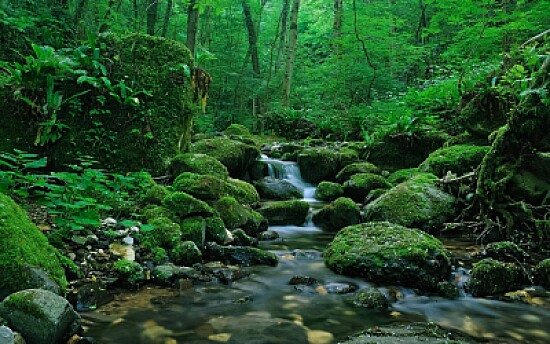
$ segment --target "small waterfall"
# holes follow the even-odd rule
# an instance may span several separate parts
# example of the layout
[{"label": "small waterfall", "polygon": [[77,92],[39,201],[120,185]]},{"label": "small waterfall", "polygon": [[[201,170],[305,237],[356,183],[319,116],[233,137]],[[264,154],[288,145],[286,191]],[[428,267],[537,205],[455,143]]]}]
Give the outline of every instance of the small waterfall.
[{"label": "small waterfall", "polygon": [[268,166],[268,172],[269,176],[275,179],[282,179],[287,181],[302,191],[304,196],[305,201],[312,203],[318,201],[314,198],[315,194],[316,186],[306,182],[302,179],[299,167],[296,162],[273,159],[263,156],[262,159]]}]

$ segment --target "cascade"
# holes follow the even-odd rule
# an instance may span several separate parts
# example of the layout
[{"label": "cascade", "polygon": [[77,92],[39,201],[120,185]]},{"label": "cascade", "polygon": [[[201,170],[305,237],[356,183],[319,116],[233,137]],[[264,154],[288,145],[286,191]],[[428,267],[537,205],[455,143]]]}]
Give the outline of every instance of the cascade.
[{"label": "cascade", "polygon": [[296,162],[290,161],[285,161],[269,158],[265,156],[262,156],[262,161],[266,163],[268,167],[268,174],[271,178],[286,180],[303,192],[304,200],[311,203],[317,200],[314,198],[316,186],[303,180],[299,167]]}]

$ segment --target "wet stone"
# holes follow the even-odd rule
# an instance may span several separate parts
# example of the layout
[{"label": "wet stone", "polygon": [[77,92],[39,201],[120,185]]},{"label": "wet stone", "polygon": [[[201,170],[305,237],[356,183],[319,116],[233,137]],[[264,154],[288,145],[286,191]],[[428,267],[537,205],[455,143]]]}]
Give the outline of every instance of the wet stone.
[{"label": "wet stone", "polygon": [[315,250],[309,249],[298,249],[293,251],[293,254],[296,259],[307,260],[315,260],[322,259],[322,252]]},{"label": "wet stone", "polygon": [[323,286],[326,291],[331,294],[344,294],[354,292],[357,288],[356,286],[351,284],[345,283],[330,283]]},{"label": "wet stone", "polygon": [[315,278],[307,276],[293,276],[288,283],[290,285],[309,285],[307,286],[317,285],[321,283]]},{"label": "wet stone", "polygon": [[258,239],[258,240],[263,241],[268,241],[275,240],[279,238],[279,233],[275,231],[269,230],[268,230],[260,233],[259,232]]}]

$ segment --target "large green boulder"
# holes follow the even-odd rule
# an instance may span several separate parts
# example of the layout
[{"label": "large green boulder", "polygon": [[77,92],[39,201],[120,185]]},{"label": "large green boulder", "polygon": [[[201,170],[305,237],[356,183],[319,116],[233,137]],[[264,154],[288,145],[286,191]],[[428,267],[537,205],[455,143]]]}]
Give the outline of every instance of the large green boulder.
[{"label": "large green boulder", "polygon": [[72,336],[80,332],[81,318],[73,309],[70,303],[64,298],[52,292],[40,289],[27,289],[11,294],[0,303],[0,318],[6,319],[10,328],[22,334],[26,342],[30,344],[41,344],[64,343]]},{"label": "large green boulder", "polygon": [[235,264],[247,266],[260,265],[266,265],[275,266],[279,263],[276,255],[272,253],[255,247],[231,246],[223,246],[215,244],[207,245],[205,253],[209,260],[218,260],[224,263],[231,264]]},{"label": "large green boulder", "polygon": [[312,183],[318,183],[324,180],[330,181],[334,179],[339,167],[339,160],[338,153],[333,150],[323,148],[319,149],[313,148],[301,151],[298,155],[297,162],[299,166],[301,174],[305,181]]},{"label": "large green boulder", "polygon": [[456,199],[452,196],[434,186],[433,182],[432,175],[418,175],[403,183],[397,185],[369,204],[365,208],[365,218],[369,221],[389,221],[393,223],[408,227],[417,228],[427,231],[435,230],[443,224],[451,219],[455,213],[455,207]]},{"label": "large green boulder", "polygon": [[363,277],[369,281],[386,284],[394,284],[431,291],[436,290],[438,282],[448,280],[451,270],[451,263],[449,254],[438,239],[422,231],[405,227],[387,222],[370,222],[347,227],[339,231],[324,253],[324,263],[336,273]]},{"label": "large green boulder", "polygon": [[458,117],[458,123],[474,138],[486,140],[490,134],[505,124],[508,119],[508,107],[504,105],[504,101],[498,91],[493,88],[489,88],[484,92],[470,92],[463,94],[460,105],[461,111]]},{"label": "large green boulder", "polygon": [[332,182],[324,181],[317,186],[315,193],[315,198],[324,201],[332,201],[340,197],[344,196],[344,190],[341,184],[336,183]]},{"label": "large green boulder", "polygon": [[191,241],[185,241],[177,244],[169,253],[170,258],[176,265],[185,266],[191,266],[196,263],[200,263],[202,260],[202,253],[198,246],[195,242]]},{"label": "large green boulder", "polygon": [[347,226],[358,224],[361,220],[360,209],[351,198],[340,197],[330,204],[325,206],[318,212],[314,214],[313,221],[316,225],[327,231],[337,231]]},{"label": "large green boulder", "polygon": [[0,299],[11,293],[24,289],[35,288],[45,288],[59,293],[65,290],[66,282],[65,274],[55,249],[49,244],[47,239],[30,220],[25,211],[6,195],[0,193],[0,272]]},{"label": "large green boulder", "polygon": [[255,162],[260,156],[260,152],[258,148],[252,145],[237,141],[225,138],[212,138],[198,141],[192,144],[190,149],[192,153],[200,153],[209,155],[219,160],[222,164],[226,166],[231,177],[242,179],[246,177],[249,171],[253,166]]},{"label": "large green boulder", "polygon": [[527,281],[524,271],[521,266],[511,263],[506,263],[495,260],[491,258],[486,258],[473,265],[469,284],[470,290],[473,296],[479,296],[479,297],[498,294],[517,289]]},{"label": "large green boulder", "polygon": [[365,153],[365,159],[375,165],[385,170],[392,171],[409,168],[417,167],[421,162],[425,160],[430,153],[442,147],[448,137],[445,133],[439,132],[428,132],[412,137],[404,136],[394,136],[396,137],[386,136],[383,140],[368,147]]},{"label": "large green boulder", "polygon": [[233,230],[241,227],[248,235],[256,236],[260,232],[267,229],[267,222],[263,216],[259,213],[246,206],[242,205],[235,198],[227,196],[229,197],[224,197],[214,203],[214,207],[228,230]]},{"label": "large green boulder", "polygon": [[550,289],[550,259],[545,259],[537,264],[534,270],[534,272],[535,280],[536,284],[540,285],[547,289]]},{"label": "large green boulder", "polygon": [[205,217],[197,216],[186,218],[181,222],[181,238],[185,241],[192,241],[201,247],[206,242],[216,242],[222,244],[227,241],[227,232],[223,220],[218,216]]},{"label": "large green boulder", "polygon": [[260,195],[262,199],[279,200],[286,200],[299,198],[303,198],[303,192],[298,188],[294,185],[288,181],[283,179],[278,179],[270,177],[266,177],[262,179],[254,182],[254,184]]},{"label": "large green boulder", "polygon": [[210,216],[214,215],[214,210],[205,202],[195,198],[187,193],[181,192],[174,192],[164,198],[162,202],[164,207],[173,212],[181,219],[190,216]]},{"label": "large green boulder", "polygon": [[376,166],[371,163],[367,162],[356,162],[346,166],[340,170],[336,176],[336,182],[343,183],[349,179],[352,175],[360,173],[369,173],[380,174],[381,170]]},{"label": "large green boulder", "polygon": [[309,203],[299,200],[291,200],[287,201],[274,201],[262,203],[261,207],[257,211],[267,218],[269,225],[296,225],[298,226],[304,224],[309,211]]},{"label": "large green boulder", "polygon": [[143,243],[147,246],[152,248],[155,247],[161,247],[167,249],[174,247],[174,245],[180,241],[181,233],[181,229],[179,224],[174,222],[166,217],[158,217],[148,221],[148,223],[154,227],[149,231],[143,231]]},{"label": "large green boulder", "polygon": [[187,153],[185,154],[177,154],[171,161],[168,169],[170,176],[176,177],[185,172],[189,172],[204,175],[214,176],[223,179],[228,177],[229,173],[226,167],[216,159],[206,154],[201,154]]},{"label": "large green boulder", "polygon": [[456,145],[439,149],[431,153],[419,166],[419,171],[431,173],[441,177],[450,172],[459,176],[472,171],[477,168],[488,151],[490,147],[484,146]]},{"label": "large green boulder", "polygon": [[[406,169],[401,169],[394,172],[389,175],[386,180],[392,185],[396,185],[406,181],[410,179],[414,176],[418,174],[419,174],[418,168],[408,168]],[[436,178],[435,174],[434,176],[434,180]]]},{"label": "large green boulder", "polygon": [[235,198],[240,202],[244,204],[250,204],[259,201],[259,195],[254,186],[246,182],[239,180],[230,178],[226,179],[221,179],[217,177],[208,175],[204,175],[188,172],[184,172],[179,175],[174,182],[173,187],[174,190],[184,192],[204,201],[214,201],[226,196],[230,196]]},{"label": "large green boulder", "polygon": [[357,202],[363,203],[366,197],[372,190],[379,189],[388,189],[392,186],[386,180],[385,178],[379,175],[371,173],[359,173],[354,175],[353,175],[343,184],[344,194],[345,196],[350,198]]},{"label": "large green boulder", "polygon": [[[0,90],[0,104],[4,114],[0,118],[0,151],[11,151],[15,148],[35,151],[41,153],[47,152],[49,162],[54,168],[77,163],[76,157],[91,156],[110,171],[133,171],[146,170],[157,176],[165,173],[166,159],[188,149],[194,109],[191,78],[187,77],[184,66],[194,66],[190,51],[182,43],[167,39],[143,34],[133,34],[121,37],[113,34],[101,37],[96,49],[90,49],[90,54],[97,51],[107,60],[99,61],[105,69],[110,86],[99,89],[86,82],[76,82],[81,73],[74,73],[72,79],[67,72],[63,80],[56,81],[54,90],[63,93],[63,104],[57,113],[56,125],[66,125],[57,141],[36,146],[32,144],[45,130],[39,131],[40,123],[50,119],[36,116],[34,108],[13,100],[13,90]],[[89,70],[89,75],[95,79],[94,84],[102,84],[97,63],[93,67],[91,63],[76,68]],[[41,107],[47,98],[45,81],[32,97],[41,98],[38,102]],[[49,69],[43,68],[38,79],[45,80]],[[108,94],[114,94],[123,99],[122,104]],[[123,94],[128,94],[125,100]]]}]

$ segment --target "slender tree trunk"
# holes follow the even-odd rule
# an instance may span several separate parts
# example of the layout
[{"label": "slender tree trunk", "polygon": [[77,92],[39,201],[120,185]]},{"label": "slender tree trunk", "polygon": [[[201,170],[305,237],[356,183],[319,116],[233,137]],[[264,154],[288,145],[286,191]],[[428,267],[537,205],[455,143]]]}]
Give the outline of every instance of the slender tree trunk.
[{"label": "slender tree trunk", "polygon": [[422,45],[426,44],[425,43],[425,38],[423,34],[424,30],[427,26],[427,17],[426,13],[427,7],[428,5],[423,3],[423,0],[419,0],[419,4],[420,14],[418,26],[416,34],[416,42]]},{"label": "slender tree trunk", "polygon": [[281,13],[280,26],[279,41],[279,45],[275,67],[275,73],[279,70],[282,64],[282,60],[285,55],[285,51],[287,44],[288,16],[289,14],[290,0],[284,0],[282,9]]},{"label": "slender tree trunk", "polygon": [[293,0],[290,19],[290,34],[288,48],[288,56],[287,58],[285,74],[283,82],[283,95],[282,102],[284,106],[288,107],[290,103],[291,86],[295,59],[297,40],[298,30],[297,32],[298,14],[299,10],[300,0]]},{"label": "slender tree trunk", "polygon": [[372,100],[372,89],[377,76],[377,67],[373,63],[370,56],[368,49],[366,48],[366,44],[365,39],[361,37],[358,30],[357,15],[357,11],[356,0],[353,0],[354,27],[354,31],[356,39],[361,45],[364,56],[368,65],[373,71],[373,75],[369,83],[367,90],[367,98],[369,101]]},{"label": "slender tree trunk", "polygon": [[[247,0],[242,0],[241,2],[244,16],[245,24],[247,28],[249,41],[249,50],[251,58],[253,74],[254,80],[257,82],[260,78],[260,66],[258,52],[258,45],[257,47],[258,37],[257,32],[255,28],[249,4],[248,4]],[[257,105],[258,109],[257,113],[261,113],[261,102],[259,97],[255,96],[253,100],[253,113],[256,113],[255,105]]]},{"label": "slender tree trunk", "polygon": [[270,83],[272,75],[273,69],[274,55],[274,51],[276,47],[277,43],[279,39],[280,31],[281,19],[283,14],[281,13],[277,26],[273,40],[270,44],[270,54],[268,72],[266,81],[265,92],[265,99],[266,106],[269,106],[270,94]]},{"label": "slender tree trunk", "polygon": [[342,45],[340,41],[342,33],[343,13],[343,0],[334,0],[334,9],[333,32],[333,51],[336,56],[338,60],[341,60],[342,54]]},{"label": "slender tree trunk", "polygon": [[134,22],[134,31],[139,32],[140,25],[139,16],[139,9],[138,2],[137,0],[133,0],[132,2],[133,6]]},{"label": "slender tree trunk", "polygon": [[173,0],[167,0],[166,5],[166,9],[164,17],[162,33],[162,37],[166,37],[167,35],[169,24],[170,19],[173,6]]},{"label": "slender tree trunk", "polygon": [[187,29],[187,37],[186,44],[188,48],[191,52],[192,56],[194,56],[196,45],[196,38],[198,29],[199,19],[199,12],[197,8],[195,8],[196,0],[191,0],[188,6]]},{"label": "slender tree trunk", "polygon": [[75,25],[78,25],[80,20],[82,17],[84,11],[85,11],[87,4],[88,0],[78,0],[78,1],[75,8],[73,20]]},{"label": "slender tree trunk", "polygon": [[155,28],[158,16],[158,0],[149,0],[149,4],[147,8],[147,34],[151,35],[155,35]]},{"label": "slender tree trunk", "polygon": [[203,21],[202,28],[200,32],[200,38],[201,46],[206,47],[206,49],[210,49],[210,41],[211,27],[212,8],[208,6],[203,16]]}]

